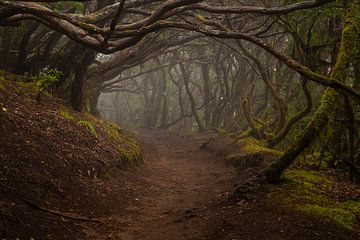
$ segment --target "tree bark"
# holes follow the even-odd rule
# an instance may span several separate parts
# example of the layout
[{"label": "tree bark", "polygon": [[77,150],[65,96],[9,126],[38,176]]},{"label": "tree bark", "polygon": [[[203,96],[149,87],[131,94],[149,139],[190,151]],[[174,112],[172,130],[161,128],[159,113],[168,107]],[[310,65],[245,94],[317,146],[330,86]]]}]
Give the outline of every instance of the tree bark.
[{"label": "tree bark", "polygon": [[[297,138],[280,159],[275,163],[270,165],[265,171],[261,173],[264,182],[278,182],[283,171],[290,166],[293,162],[312,142],[328,125],[331,116],[338,103],[339,95],[333,88],[327,88],[322,97],[320,105],[309,123],[303,132]],[[346,14],[344,20],[340,47],[336,62],[331,74],[331,78],[340,82],[344,83],[346,77],[346,73],[349,62],[350,62],[352,53],[355,47],[359,29],[358,29],[356,17],[358,8],[358,4],[356,0],[348,0],[345,5]]]},{"label": "tree bark", "polygon": [[[90,50],[86,50],[85,54],[84,55],[76,65],[75,74],[75,75],[71,88],[71,105],[74,110],[78,111],[82,111],[83,106],[84,90],[84,86],[86,81],[87,69],[91,64],[94,61],[96,53],[94,51]],[[85,50],[81,48],[78,52],[81,54],[81,49],[82,49],[83,52]]]},{"label": "tree bark", "polygon": [[191,92],[191,90],[189,84],[189,79],[190,77],[182,63],[179,64],[182,73],[185,85],[185,89],[188,95],[190,103],[190,107],[194,118],[197,124],[199,132],[204,131],[201,121],[196,109],[196,105],[195,100]]}]

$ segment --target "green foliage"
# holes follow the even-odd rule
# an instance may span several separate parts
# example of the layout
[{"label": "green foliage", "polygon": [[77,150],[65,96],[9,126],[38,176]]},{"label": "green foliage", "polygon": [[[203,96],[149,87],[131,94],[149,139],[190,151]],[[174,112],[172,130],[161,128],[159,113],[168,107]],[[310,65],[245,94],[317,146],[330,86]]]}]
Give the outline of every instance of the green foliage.
[{"label": "green foliage", "polygon": [[68,120],[73,121],[75,120],[75,116],[71,114],[68,110],[64,109],[63,108],[60,112],[60,115],[64,117],[64,118]]},{"label": "green foliage", "polygon": [[33,77],[35,76],[30,77],[30,81],[31,79],[36,85],[39,89],[40,92],[45,92],[51,86],[57,82],[62,74],[62,72],[57,70],[58,69],[50,69],[40,73],[41,74],[37,77]]},{"label": "green foliage", "polygon": [[311,25],[312,27],[310,42],[310,45],[320,45],[325,42],[329,40],[336,40],[334,39],[329,39],[330,36],[327,34],[323,34],[324,27],[329,19],[334,19],[343,17],[343,9],[336,7],[332,4],[328,4],[328,5],[317,8],[307,10],[299,12],[293,12],[288,15],[288,19],[289,25],[287,26],[292,26],[291,32],[295,33],[306,43],[308,35],[307,34]]},{"label": "green foliage", "polygon": [[286,180],[285,188],[290,189],[290,194],[281,195],[281,200],[286,203],[289,207],[303,213],[309,214],[329,222],[337,224],[347,229],[352,229],[356,221],[357,216],[360,216],[360,201],[342,201],[342,202],[335,198],[331,198],[331,194],[329,194],[329,190],[334,186],[335,181],[330,177],[316,171],[294,170],[285,172],[285,182]]},{"label": "green foliage", "polygon": [[80,126],[83,126],[87,128],[91,133],[92,134],[95,136],[97,136],[95,127],[94,126],[91,122],[83,120],[81,120],[76,123]]},{"label": "green foliage", "polygon": [[47,93],[48,89],[59,80],[59,79],[62,74],[62,72],[57,70],[58,69],[49,69],[45,71],[40,73],[39,76],[35,77],[36,76],[30,76],[29,79],[30,81],[35,83],[35,85],[38,89],[37,99],[39,103],[42,94]]}]

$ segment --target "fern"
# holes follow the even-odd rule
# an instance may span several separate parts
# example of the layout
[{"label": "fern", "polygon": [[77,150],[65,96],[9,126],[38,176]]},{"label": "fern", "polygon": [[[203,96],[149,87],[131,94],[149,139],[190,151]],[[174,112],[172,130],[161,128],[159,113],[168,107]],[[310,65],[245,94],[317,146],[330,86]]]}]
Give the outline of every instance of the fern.
[{"label": "fern", "polygon": [[80,126],[83,126],[87,128],[94,136],[97,136],[96,130],[92,123],[88,121],[82,120],[81,120],[76,123]]}]

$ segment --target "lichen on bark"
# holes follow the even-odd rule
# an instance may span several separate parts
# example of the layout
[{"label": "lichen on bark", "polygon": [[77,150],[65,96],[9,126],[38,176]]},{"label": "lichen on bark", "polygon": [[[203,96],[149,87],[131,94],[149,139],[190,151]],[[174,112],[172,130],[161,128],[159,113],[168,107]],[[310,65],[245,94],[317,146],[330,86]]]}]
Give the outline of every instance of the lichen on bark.
[{"label": "lichen on bark", "polygon": [[[266,182],[276,182],[279,180],[282,173],[299,155],[302,152],[310,145],[312,141],[318,137],[321,132],[327,128],[331,117],[339,101],[339,93],[332,88],[328,87],[324,92],[319,106],[311,120],[305,129],[296,139],[293,143],[279,160],[279,161],[269,166],[265,171],[261,173],[261,178]],[[356,45],[356,40],[359,33],[358,25],[356,19],[358,7],[358,2],[355,0],[348,0],[345,5],[346,12],[344,20],[343,28],[340,47],[337,55],[336,62],[332,70],[330,78],[336,81],[344,83],[346,78],[346,71],[351,58],[351,56]]]}]

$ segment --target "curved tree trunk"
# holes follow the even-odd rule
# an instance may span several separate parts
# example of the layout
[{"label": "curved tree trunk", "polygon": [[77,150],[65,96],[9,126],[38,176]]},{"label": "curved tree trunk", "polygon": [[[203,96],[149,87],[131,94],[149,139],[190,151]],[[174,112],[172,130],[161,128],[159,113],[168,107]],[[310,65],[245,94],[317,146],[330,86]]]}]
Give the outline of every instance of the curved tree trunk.
[{"label": "curved tree trunk", "polygon": [[296,114],[291,117],[287,122],[283,128],[272,138],[271,137],[268,141],[268,145],[269,147],[273,147],[280,143],[280,141],[286,137],[286,136],[290,131],[293,125],[306,116],[311,112],[313,105],[312,97],[310,91],[307,86],[307,80],[303,78],[302,79],[302,88],[306,98],[307,103],[305,107]]},{"label": "curved tree trunk", "polygon": [[[327,88],[322,97],[320,105],[311,120],[302,134],[300,134],[294,142],[279,160],[279,161],[269,166],[262,174],[263,181],[268,182],[278,182],[282,173],[312,142],[328,125],[331,116],[338,103],[339,95],[333,88]],[[348,0],[345,5],[346,15],[344,21],[340,47],[336,62],[331,74],[331,78],[343,83],[345,82],[347,68],[351,59],[351,55],[356,45],[356,41],[359,31],[356,18],[358,8],[358,4],[356,0]]]},{"label": "curved tree trunk", "polygon": [[188,95],[190,103],[190,107],[192,112],[192,114],[197,124],[199,132],[204,131],[201,121],[196,109],[196,105],[195,100],[191,92],[191,90],[189,84],[189,80],[190,76],[187,72],[183,64],[181,62],[179,65],[182,73],[185,85],[185,89]]}]

